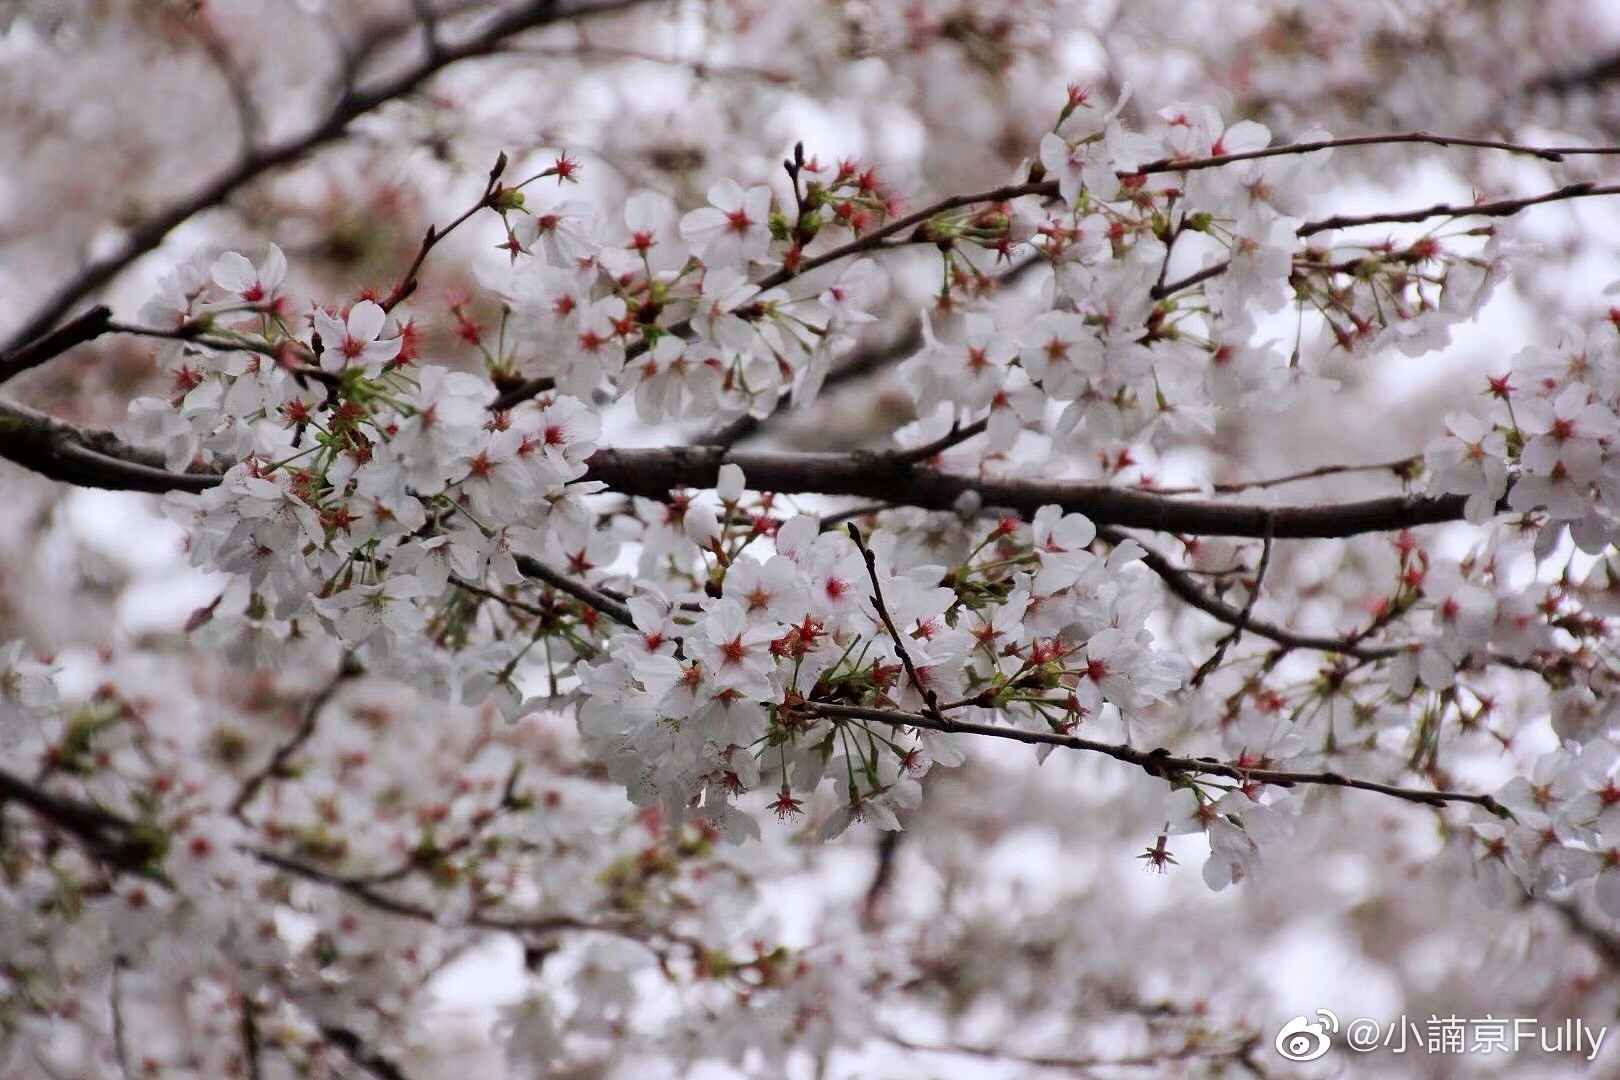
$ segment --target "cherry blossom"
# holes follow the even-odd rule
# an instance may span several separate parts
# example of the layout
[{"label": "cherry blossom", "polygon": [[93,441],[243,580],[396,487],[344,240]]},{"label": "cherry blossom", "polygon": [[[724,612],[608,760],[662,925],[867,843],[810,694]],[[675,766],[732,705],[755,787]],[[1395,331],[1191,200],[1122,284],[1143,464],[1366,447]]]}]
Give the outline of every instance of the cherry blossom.
[{"label": "cherry blossom", "polygon": [[330,373],[338,375],[353,363],[375,377],[386,363],[398,356],[402,342],[396,338],[379,340],[387,321],[386,313],[373,301],[363,300],[353,306],[342,320],[322,310],[316,310],[312,316],[316,332],[321,335],[325,348],[321,355],[321,368]]},{"label": "cherry blossom", "polygon": [[[0,670],[0,1072],[22,1076],[867,1075],[994,1070],[1266,1072],[1274,1030],[1308,1006],[1274,975],[1317,949],[1344,950],[1367,1012],[1608,1015],[1619,917],[1620,316],[1608,309],[1612,36],[1599,5],[1133,5],[1097,13],[1036,4],[746,5],[721,17],[682,5],[355,5],[318,13],[281,1],[156,15],[138,5],[22,5],[5,34],[7,311],[0,438],[9,473],[0,590],[9,628]],[[1459,1076],[1555,1068],[1525,1053],[1455,1063]]]}]

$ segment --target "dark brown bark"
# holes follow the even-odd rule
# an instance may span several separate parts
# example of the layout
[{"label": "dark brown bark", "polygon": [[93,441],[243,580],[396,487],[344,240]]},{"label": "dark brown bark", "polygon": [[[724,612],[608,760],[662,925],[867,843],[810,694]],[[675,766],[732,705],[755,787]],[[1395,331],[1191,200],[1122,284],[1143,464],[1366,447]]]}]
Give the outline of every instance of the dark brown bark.
[{"label": "dark brown bark", "polygon": [[[677,487],[712,488],[724,463],[739,464],[753,489],[780,493],[856,497],[943,511],[956,509],[964,499],[1028,519],[1045,504],[1084,514],[1099,525],[1138,528],[1180,534],[1282,539],[1343,537],[1462,520],[1464,499],[1456,495],[1396,496],[1339,504],[1282,507],[1195,500],[1091,482],[1016,477],[991,479],[942,472],[893,452],[795,453],[683,446],[642,449],[601,449],[589,459],[586,479],[600,481],[615,492],[661,500]],[[216,473],[170,473],[154,453],[133,448],[108,432],[84,430],[21,407],[0,403],[0,457],[56,480],[84,487],[153,492],[205,490],[220,482]]]},{"label": "dark brown bark", "polygon": [[1278,507],[1191,500],[1100,483],[1024,478],[986,479],[948,473],[908,462],[902,455],[872,452],[833,454],[729,451],[710,447],[672,447],[651,449],[603,449],[590,459],[588,477],[622,493],[661,499],[673,486],[713,487],[722,464],[735,463],[744,470],[750,488],[787,494],[815,494],[859,497],[938,510],[952,510],[964,496],[977,496],[985,508],[1002,508],[1028,519],[1043,505],[1056,504],[1068,512],[1081,512],[1098,524],[1186,534],[1264,538],[1268,532],[1276,539],[1340,537],[1462,520],[1464,499],[1459,496],[1395,496],[1342,504]]}]

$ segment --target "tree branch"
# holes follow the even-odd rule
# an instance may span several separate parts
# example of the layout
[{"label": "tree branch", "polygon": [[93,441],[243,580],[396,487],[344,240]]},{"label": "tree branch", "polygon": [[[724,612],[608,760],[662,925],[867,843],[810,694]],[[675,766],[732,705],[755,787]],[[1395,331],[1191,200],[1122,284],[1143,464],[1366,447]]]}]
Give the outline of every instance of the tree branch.
[{"label": "tree branch", "polygon": [[[479,200],[441,230],[432,224],[428,227],[415,257],[393,290],[379,303],[385,312],[390,312],[416,291],[419,283],[419,274],[429,255],[437,244],[483,209],[493,207],[497,193],[501,190],[500,179],[507,165],[507,157],[503,151],[488,172],[484,191]],[[424,25],[431,28],[432,24],[428,22]]]},{"label": "tree branch", "polygon": [[198,29],[196,40],[219,74],[231,99],[237,119],[239,140],[243,157],[249,158],[263,128],[263,118],[253,97],[247,76],[232,54],[226,39],[206,17]]},{"label": "tree branch", "polygon": [[1578,182],[1538,195],[1490,202],[1460,205],[1442,203],[1414,210],[1353,216],[1336,216],[1304,224],[1296,232],[1302,238],[1324,231],[1375,224],[1420,222],[1435,217],[1462,217],[1466,216],[1499,217],[1512,216],[1531,206],[1579,198],[1598,197],[1620,194],[1620,185],[1600,185],[1590,182]]},{"label": "tree branch", "polygon": [[1173,1063],[1200,1060],[1212,1064],[1224,1061],[1241,1061],[1255,1052],[1261,1044],[1260,1036],[1252,1034],[1233,1046],[1209,1046],[1196,1038],[1191,1038],[1182,1046],[1161,1051],[1121,1057],[1073,1057],[1023,1054],[997,1048],[958,1044],[934,1045],[914,1042],[895,1033],[880,1033],[881,1038],[904,1050],[933,1055],[964,1056],[1049,1070],[1067,1071],[1089,1076],[1095,1069],[1134,1068],[1166,1068]]},{"label": "tree branch", "polygon": [[113,325],[111,310],[104,305],[97,305],[52,331],[7,353],[0,361],[0,383],[6,382],[28,370],[41,365],[80,344],[90,341],[110,331]]},{"label": "tree branch", "polygon": [[[1143,549],[1142,563],[1159,576],[1173,594],[1195,608],[1232,627],[1243,626],[1249,632],[1273,641],[1289,649],[1302,649],[1346,655],[1370,661],[1396,656],[1400,650],[1395,646],[1372,648],[1361,646],[1348,639],[1303,635],[1272,625],[1245,618],[1243,612],[1204,592],[1186,571],[1174,565],[1160,553],[1139,544]],[[1116,546],[1132,538],[1113,528],[1105,526],[1098,528],[1098,536],[1105,542]]]},{"label": "tree branch", "polygon": [[[900,334],[889,341],[859,348],[848,354],[828,372],[822,384],[823,391],[875,374],[914,353],[923,343],[921,317],[913,317]],[[763,418],[745,415],[712,430],[696,440],[699,445],[730,446],[755,435],[789,407],[792,397],[791,390],[780,395],[771,413]],[[993,279],[998,289],[1014,284],[1045,261],[1037,254],[1019,261]]]},{"label": "tree branch", "polygon": [[1282,475],[1257,480],[1215,483],[1205,488],[1191,486],[1175,488],[1155,487],[1148,489],[1162,495],[1200,494],[1209,491],[1225,494],[1264,489],[1330,476],[1361,472],[1388,472],[1399,478],[1411,480],[1421,469],[1423,459],[1420,455],[1392,461],[1357,465],[1326,465]]},{"label": "tree branch", "polygon": [[356,1065],[379,1080],[409,1080],[408,1076],[395,1064],[368,1045],[353,1031],[337,1025],[322,1024],[320,1030],[323,1038],[341,1051]]},{"label": "tree branch", "polygon": [[[148,866],[157,849],[147,828],[134,821],[109,812],[86,802],[54,794],[5,770],[0,770],[0,806],[15,801],[52,827],[76,837],[115,869],[170,884]],[[363,880],[338,874],[273,851],[244,843],[238,849],[260,862],[313,883],[332,888],[377,911],[419,922],[440,923],[441,915],[433,909],[396,898]],[[630,927],[592,923],[567,916],[524,918],[474,913],[462,917],[459,924],[473,928],[529,935],[574,930],[608,933],[634,940],[646,940]]]},{"label": "tree branch", "polygon": [[244,1064],[247,1072],[247,1080],[263,1080],[261,1057],[261,1040],[255,1013],[255,1006],[251,994],[243,991],[240,1018],[240,1035],[242,1043]]},{"label": "tree branch", "polygon": [[635,629],[634,619],[628,607],[622,602],[561,573],[532,557],[520,555],[515,559],[518,570],[527,577],[535,578],[568,595],[607,616],[614,621],[628,628]]},{"label": "tree branch", "polygon": [[1195,672],[1189,683],[1192,688],[1200,687],[1210,674],[1218,668],[1229,648],[1240,640],[1243,632],[1252,626],[1252,615],[1260,595],[1273,552],[1273,537],[1268,534],[1263,539],[1263,548],[1252,586],[1244,607],[1238,614],[1238,618],[1232,622],[1230,631],[1221,638],[1212,654]]},{"label": "tree branch", "polygon": [[1547,73],[1526,84],[1522,90],[1527,93],[1543,92],[1558,95],[1582,92],[1591,92],[1600,90],[1608,84],[1620,78],[1620,53],[1612,53],[1582,67],[1566,71]]},{"label": "tree branch", "polygon": [[1383,145],[1419,144],[1447,148],[1487,149],[1534,157],[1551,162],[1562,162],[1568,156],[1620,156],[1620,146],[1540,146],[1493,139],[1439,135],[1422,132],[1407,132],[1338,137],[1305,142],[1281,144],[1250,151],[1185,160],[1166,158],[1145,165],[1136,170],[1134,175],[1192,171],[1220,167],[1238,162],[1285,156],[1300,155],[1336,149]]},{"label": "tree branch", "polygon": [[[909,461],[903,452],[793,453],[676,446],[668,448],[600,449],[589,459],[586,477],[620,493],[663,500],[675,487],[713,488],[721,465],[734,462],[743,469],[754,489],[779,493],[861,497],[940,511],[956,509],[965,496],[1030,518],[1044,504],[1084,514],[1098,524],[1197,535],[1261,538],[1337,538],[1463,520],[1464,497],[1456,495],[1391,496],[1349,503],[1284,507],[1188,500],[1096,482],[976,477],[945,472]],[[128,446],[111,433],[84,430],[21,407],[0,402],[0,456],[55,480],[86,487],[153,492],[205,490],[221,482],[217,473],[167,471],[156,454]],[[577,598],[628,625],[628,610],[571,592]],[[543,572],[531,572],[566,592],[579,584],[561,585]]]},{"label": "tree branch", "polygon": [[872,587],[872,599],[877,612],[894,645],[909,680],[924,702],[924,711],[927,716],[937,719],[944,719],[936,693],[924,685],[905,645],[905,640],[894,623],[883,597],[874,553],[869,549],[855,524],[847,524],[847,531],[862,556]]},{"label": "tree branch", "polygon": [[1406,787],[1344,776],[1333,772],[1309,772],[1246,767],[1210,758],[1175,757],[1161,747],[1147,752],[1124,744],[1108,744],[1071,735],[950,719],[883,709],[810,701],[794,706],[794,710],[837,719],[874,721],[897,727],[912,727],[948,733],[999,738],[1034,745],[1048,745],[1101,754],[1138,768],[1152,776],[1172,781],[1200,776],[1218,776],[1242,782],[1288,787],[1305,785],[1347,788],[1372,792],[1431,807],[1440,807],[1452,802],[1477,805],[1500,817],[1508,813],[1492,795]]},{"label": "tree branch", "polygon": [[345,654],[337,670],[307,704],[299,727],[290,739],[275,750],[263,768],[250,776],[243,784],[229,807],[229,813],[240,820],[267,781],[287,776],[287,763],[314,735],[319,715],[335,695],[343,683],[362,674],[363,670],[350,654]]},{"label": "tree branch", "polygon": [[110,813],[91,804],[56,795],[6,771],[0,769],[0,808],[9,802],[15,802],[31,811],[34,815],[75,837],[97,856],[120,870],[150,874],[148,864],[158,849],[149,835],[134,822]]},{"label": "tree branch", "polygon": [[733,451],[715,447],[670,447],[646,449],[602,449],[590,458],[586,479],[603,481],[612,491],[658,499],[677,487],[712,488],[724,463],[735,463],[743,469],[752,488],[783,494],[814,494],[858,497],[937,510],[954,510],[965,496],[978,498],[985,507],[1004,508],[1030,518],[1043,505],[1058,505],[1067,512],[1083,513],[1098,524],[1200,535],[1289,538],[1332,538],[1462,520],[1464,499],[1454,495],[1391,496],[1351,503],[1286,507],[1185,500],[1102,483],[1018,478],[983,478],[945,472],[905,460],[904,453],[857,452],[840,454]]},{"label": "tree branch", "polygon": [[[852,256],[905,244],[939,242],[928,226],[932,219],[951,210],[987,203],[1007,202],[1025,196],[1056,197],[1060,191],[1056,180],[1032,180],[975,193],[948,196],[861,235],[792,267],[784,266],[753,283],[761,291],[780,286],[804,274]],[[1568,147],[1544,148],[1482,140],[1414,134],[1364,137],[1277,146],[1264,150],[1185,161],[1164,160],[1146,165],[1124,176],[1205,169],[1252,159],[1309,153],[1337,146],[1421,142],[1444,146],[1480,146],[1522,153],[1556,161],[1569,154],[1620,154],[1620,147]],[[1356,217],[1333,217],[1303,224],[1295,232],[1301,239],[1321,231],[1375,223],[1416,222],[1439,216],[1509,216],[1531,206],[1576,198],[1620,194],[1620,185],[1602,187],[1583,181],[1535,196],[1464,206],[1441,204],[1422,209]],[[544,377],[522,382],[500,393],[488,408],[497,411],[509,409],[554,386],[554,380]],[[1154,285],[1149,294],[1156,300],[1225,273],[1230,261],[1220,261],[1175,282]],[[737,441],[736,429],[748,433],[748,425],[741,421],[723,428],[707,442]],[[643,340],[626,349],[626,360],[639,356],[647,347]],[[681,335],[691,328],[689,319],[664,329]],[[896,240],[909,229],[911,235]]]},{"label": "tree branch", "polygon": [[160,493],[176,490],[198,492],[217,485],[221,477],[212,473],[176,473],[165,468],[161,455],[131,446],[109,432],[79,428],[18,405],[0,402],[0,457],[51,479],[83,487]]}]

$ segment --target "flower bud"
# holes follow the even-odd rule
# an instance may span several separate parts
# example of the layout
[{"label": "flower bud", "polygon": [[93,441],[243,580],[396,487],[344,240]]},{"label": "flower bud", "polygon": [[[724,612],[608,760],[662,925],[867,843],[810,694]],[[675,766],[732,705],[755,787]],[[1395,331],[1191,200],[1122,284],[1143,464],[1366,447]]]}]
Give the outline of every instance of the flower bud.
[{"label": "flower bud", "polygon": [[700,504],[693,504],[687,511],[683,520],[683,527],[687,536],[701,547],[708,548],[720,539],[721,533],[720,524],[713,510]]},{"label": "flower bud", "polygon": [[716,491],[721,500],[727,503],[734,503],[740,499],[745,487],[745,478],[742,469],[737,464],[729,463],[721,466],[718,476]]}]

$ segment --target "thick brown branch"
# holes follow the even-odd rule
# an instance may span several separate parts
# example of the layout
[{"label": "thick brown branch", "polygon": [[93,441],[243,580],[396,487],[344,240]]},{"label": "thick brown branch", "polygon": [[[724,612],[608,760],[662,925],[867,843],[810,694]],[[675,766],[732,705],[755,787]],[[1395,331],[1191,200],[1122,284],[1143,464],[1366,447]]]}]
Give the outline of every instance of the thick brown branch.
[{"label": "thick brown branch", "polygon": [[[984,478],[944,472],[908,461],[905,454],[864,452],[841,454],[731,451],[719,446],[600,450],[589,459],[586,479],[601,481],[614,492],[660,499],[677,487],[712,488],[724,463],[739,464],[754,489],[779,493],[859,497],[935,510],[956,510],[964,499],[1030,517],[1044,504],[1087,515],[1097,524],[1195,535],[1289,538],[1333,538],[1463,520],[1464,498],[1455,495],[1393,496],[1342,504],[1278,507],[1190,500],[1092,482],[1014,478]],[[0,456],[56,480],[86,487],[154,492],[206,490],[220,482],[217,473],[170,473],[155,454],[130,447],[107,432],[86,431],[18,406],[0,403]],[[628,611],[599,596],[573,596],[628,625]],[[568,592],[577,582],[564,586],[538,572],[532,574]]]},{"label": "thick brown branch", "polygon": [[12,351],[0,359],[0,384],[28,371],[79,345],[94,339],[109,331],[113,326],[110,308],[98,304],[67,323]]},{"label": "thick brown branch", "polygon": [[984,478],[948,473],[907,462],[902,454],[863,452],[835,454],[734,451],[709,447],[673,447],[648,449],[603,449],[590,458],[587,479],[603,481],[613,491],[657,499],[676,487],[712,488],[723,463],[739,464],[754,489],[785,494],[815,494],[859,497],[938,510],[953,510],[965,498],[1030,517],[1045,504],[1084,514],[1100,524],[1200,535],[1287,538],[1340,537],[1461,520],[1464,500],[1458,496],[1392,496],[1345,504],[1279,507],[1185,500],[1099,483],[1021,478]]},{"label": "thick brown branch", "polygon": [[130,446],[109,432],[82,429],[17,405],[0,402],[0,457],[52,479],[82,487],[161,493],[174,490],[201,491],[219,484],[219,476],[207,473],[176,473],[165,468],[162,456]]}]

